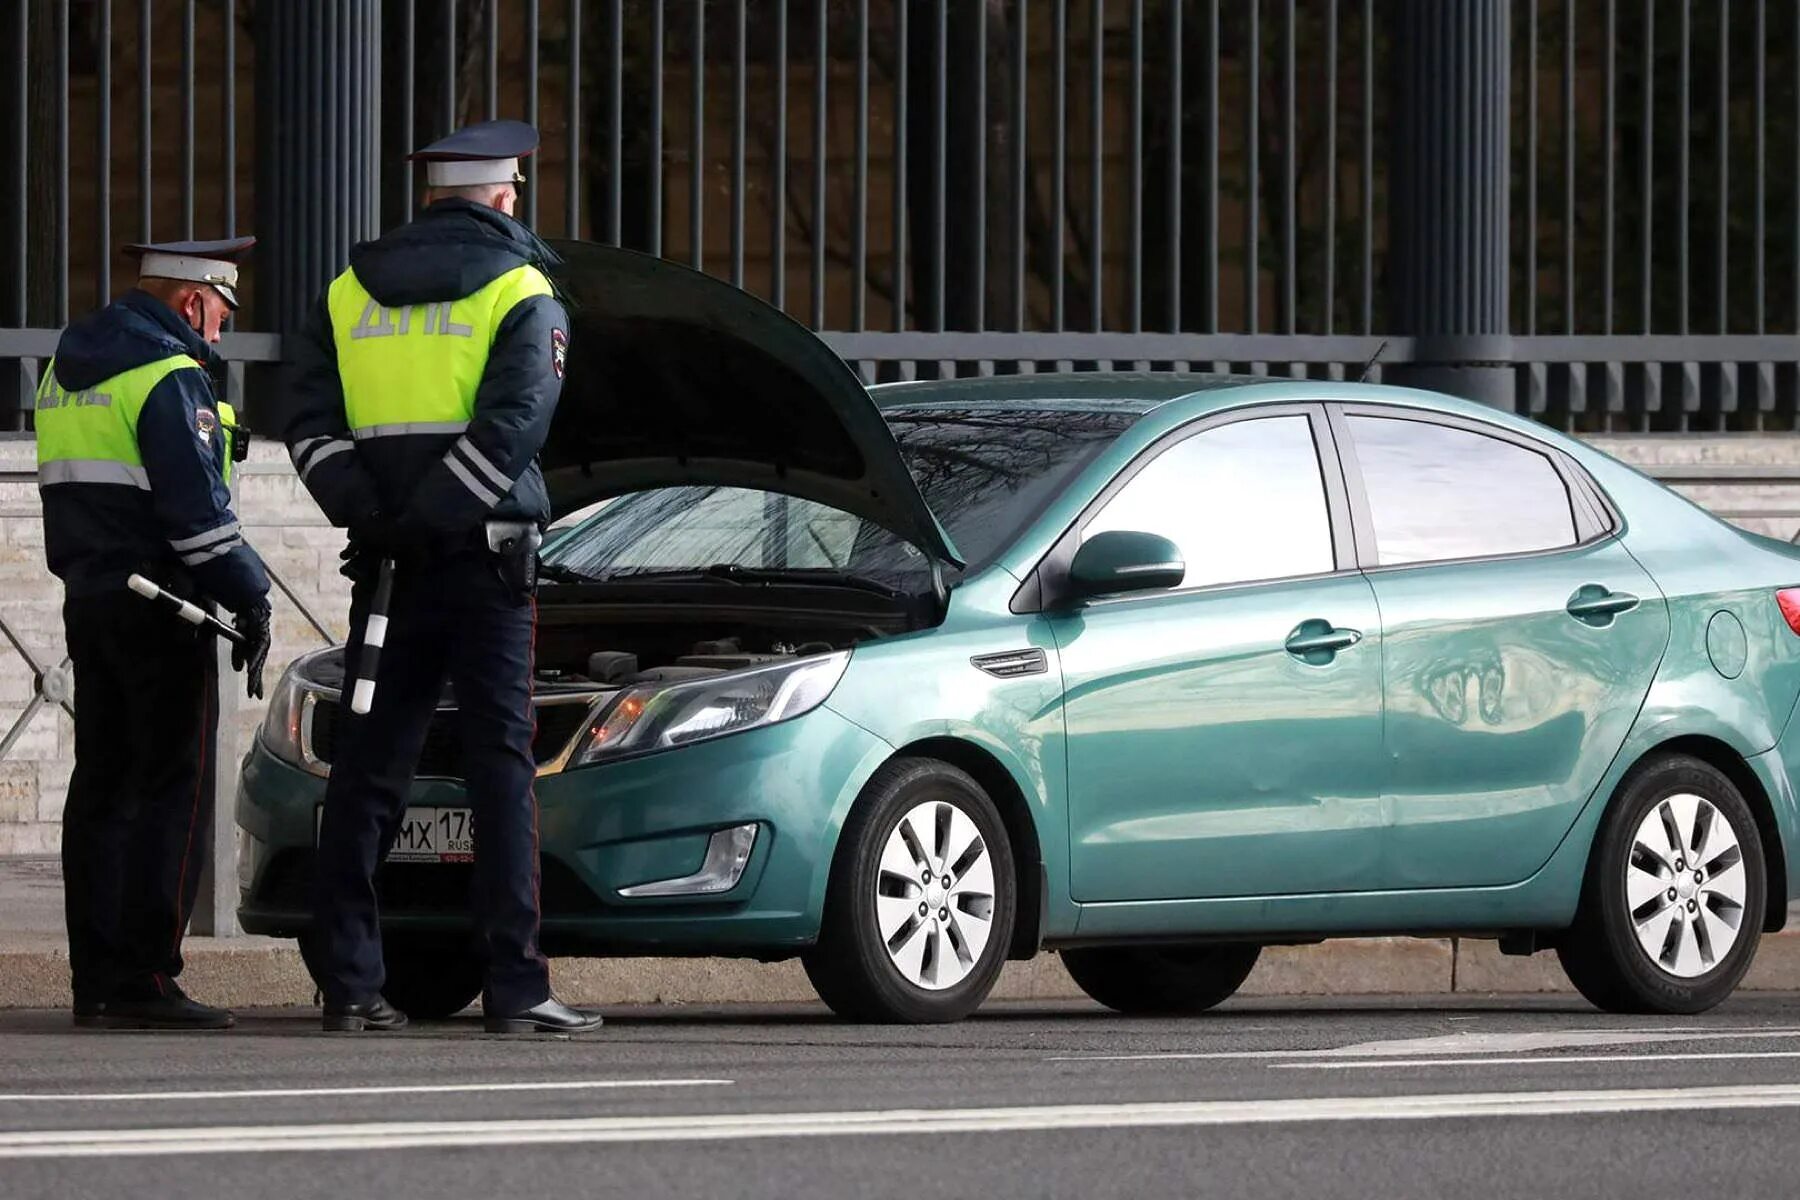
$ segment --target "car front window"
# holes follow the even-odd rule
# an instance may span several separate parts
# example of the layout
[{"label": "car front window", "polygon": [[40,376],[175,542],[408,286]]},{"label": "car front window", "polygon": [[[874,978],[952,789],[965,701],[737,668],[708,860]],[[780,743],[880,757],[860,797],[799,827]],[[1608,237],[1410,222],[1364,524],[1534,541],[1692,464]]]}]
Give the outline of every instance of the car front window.
[{"label": "car front window", "polygon": [[[699,569],[722,564],[754,569],[844,571],[897,580],[923,575],[929,565],[918,550],[872,522],[810,500],[755,489],[693,485],[647,490],[616,499],[544,551],[546,566],[598,578]],[[927,501],[972,569],[985,565],[1018,535],[1091,459],[1136,418],[1130,413],[912,409],[886,413],[907,464]]]}]

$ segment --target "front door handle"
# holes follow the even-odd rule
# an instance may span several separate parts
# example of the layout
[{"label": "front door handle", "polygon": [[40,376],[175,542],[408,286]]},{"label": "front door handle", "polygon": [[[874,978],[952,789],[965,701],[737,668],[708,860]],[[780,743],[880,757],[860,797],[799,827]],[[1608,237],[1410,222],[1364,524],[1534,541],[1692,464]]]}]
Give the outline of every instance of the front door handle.
[{"label": "front door handle", "polygon": [[1637,596],[1627,593],[1613,591],[1603,585],[1592,584],[1581,587],[1569,600],[1566,607],[1570,615],[1588,624],[1601,627],[1611,624],[1615,616],[1633,609],[1641,602]]},{"label": "front door handle", "polygon": [[1324,665],[1332,660],[1337,653],[1358,643],[1363,636],[1359,630],[1336,627],[1327,621],[1314,619],[1302,623],[1291,632],[1283,645],[1288,653],[1311,665]]}]

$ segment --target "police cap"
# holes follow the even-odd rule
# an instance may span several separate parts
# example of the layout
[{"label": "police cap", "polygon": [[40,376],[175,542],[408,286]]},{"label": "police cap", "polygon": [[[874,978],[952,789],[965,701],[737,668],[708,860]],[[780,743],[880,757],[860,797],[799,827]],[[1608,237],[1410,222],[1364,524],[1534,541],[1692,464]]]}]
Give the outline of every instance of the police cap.
[{"label": "police cap", "polygon": [[532,125],[517,120],[493,120],[470,125],[411,153],[407,160],[425,163],[428,187],[453,187],[524,182],[519,170],[519,160],[532,154],[538,147],[539,135]]},{"label": "police cap", "polygon": [[138,260],[139,278],[156,277],[204,283],[213,286],[234,311],[239,304],[235,289],[238,282],[240,259],[256,244],[253,236],[219,240],[129,244],[123,248],[127,255]]}]

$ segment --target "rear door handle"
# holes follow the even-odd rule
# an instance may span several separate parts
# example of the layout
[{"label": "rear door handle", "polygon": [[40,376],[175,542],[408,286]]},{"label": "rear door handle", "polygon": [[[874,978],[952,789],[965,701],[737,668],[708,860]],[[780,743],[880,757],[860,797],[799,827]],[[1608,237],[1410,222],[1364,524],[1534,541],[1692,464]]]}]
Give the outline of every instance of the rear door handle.
[{"label": "rear door handle", "polygon": [[1566,606],[1567,611],[1578,620],[1597,626],[1609,625],[1615,616],[1633,609],[1641,602],[1638,597],[1628,593],[1612,591],[1602,585],[1590,584],[1581,588],[1571,597]]},{"label": "rear door handle", "polygon": [[1283,645],[1288,653],[1312,665],[1323,665],[1331,661],[1337,653],[1358,643],[1363,636],[1360,631],[1332,626],[1328,621],[1314,619],[1304,622],[1293,630]]}]

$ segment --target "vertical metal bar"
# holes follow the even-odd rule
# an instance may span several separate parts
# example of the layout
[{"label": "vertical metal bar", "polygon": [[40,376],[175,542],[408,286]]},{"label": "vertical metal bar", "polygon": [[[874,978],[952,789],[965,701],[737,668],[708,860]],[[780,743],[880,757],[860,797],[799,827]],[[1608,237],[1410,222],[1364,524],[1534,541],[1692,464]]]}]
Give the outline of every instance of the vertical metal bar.
[{"label": "vertical metal bar", "polygon": [[[1729,204],[1730,114],[1729,80],[1730,76],[1730,3],[1720,3],[1718,7],[1719,27],[1717,115],[1717,169],[1718,183],[1716,277],[1717,332],[1724,335],[1729,329]],[[1758,45],[1754,55],[1760,60],[1766,48]]]},{"label": "vertical metal bar", "polygon": [[650,150],[649,248],[651,253],[660,256],[663,252],[664,134],[664,82],[665,26],[664,0],[654,0],[652,7],[651,71]]},{"label": "vertical metal bar", "polygon": [[[180,97],[182,126],[181,175],[184,187],[181,204],[183,238],[194,238],[195,204],[195,104],[194,91],[195,7],[194,0],[184,0],[182,12],[182,36]],[[65,0],[61,6],[65,49],[68,5]]]},{"label": "vertical metal bar", "polygon": [[730,270],[733,285],[744,287],[744,259],[746,99],[746,17],[745,0],[736,0],[734,11],[734,41],[731,164]]},{"label": "vertical metal bar", "polygon": [[[526,62],[525,121],[535,129],[539,126],[540,108],[539,0],[526,0],[524,37]],[[539,168],[534,158],[527,160],[525,192],[525,216],[527,225],[535,229],[537,225],[540,184]],[[409,52],[407,94],[411,93],[411,66]],[[407,0],[410,41],[411,0]],[[410,103],[409,99],[409,141],[410,137]]]},{"label": "vertical metal bar", "polygon": [[946,196],[948,151],[948,16],[946,0],[938,0],[935,12],[934,37],[934,73],[935,101],[933,124],[934,171],[932,189],[933,256],[934,264],[931,309],[935,328],[941,331],[946,326],[945,294],[947,219]]},{"label": "vertical metal bar", "polygon": [[[1183,52],[1182,3],[1170,3],[1169,75],[1170,153],[1167,205],[1169,270],[1168,277],[1169,331],[1178,333],[1182,327],[1182,300],[1183,264],[1181,203],[1183,199]],[[1208,0],[1211,25],[1207,76],[1209,85],[1206,115],[1210,153],[1214,156],[1207,172],[1206,243],[1210,260],[1204,283],[1207,299],[1203,316],[1206,329],[1216,329],[1217,293],[1216,233],[1217,169],[1217,0]]]},{"label": "vertical metal bar", "polygon": [[1091,130],[1090,224],[1090,312],[1092,328],[1097,332],[1102,329],[1104,304],[1103,275],[1105,252],[1105,227],[1103,207],[1105,134],[1104,109],[1104,0],[1092,0],[1091,19],[1091,38],[1092,56],[1090,112]]},{"label": "vertical metal bar", "polygon": [[1563,279],[1564,332],[1571,335],[1575,332],[1576,297],[1575,292],[1576,190],[1575,185],[1575,76],[1576,0],[1565,0],[1565,22],[1562,112],[1563,173],[1564,191],[1563,236]]},{"label": "vertical metal bar", "polygon": [[[96,215],[96,303],[102,306],[109,301],[111,292],[111,137],[112,127],[111,110],[112,0],[97,0],[97,106],[96,152],[98,195]],[[227,11],[227,39],[225,45],[226,75],[226,193],[228,210],[226,230],[232,229],[229,208],[232,202],[231,113],[233,49],[230,33],[231,15]]]},{"label": "vertical metal bar", "polygon": [[987,44],[988,13],[985,6],[975,14],[975,56],[976,60],[974,110],[977,130],[975,174],[971,204],[974,247],[970,284],[975,301],[973,308],[973,328],[978,331],[986,327],[987,273],[987,102]]},{"label": "vertical metal bar", "polygon": [[1325,151],[1326,175],[1325,185],[1323,310],[1321,332],[1326,335],[1333,334],[1335,311],[1335,240],[1337,176],[1338,0],[1328,0],[1326,19],[1326,147]]},{"label": "vertical metal bar", "polygon": [[788,159],[788,0],[774,0],[776,7],[774,58],[776,105],[775,134],[771,166],[771,256],[770,301],[776,308],[786,310],[786,190]]},{"label": "vertical metal bar", "polygon": [[28,81],[29,10],[26,4],[16,3],[13,14],[12,96],[14,112],[14,134],[17,153],[11,172],[11,236],[9,240],[15,269],[12,293],[12,320],[18,327],[25,327],[28,317],[28,260],[27,183],[29,174]]},{"label": "vertical metal bar", "polygon": [[1615,187],[1616,77],[1617,0],[1606,0],[1605,13],[1603,151],[1603,200],[1602,333],[1613,333],[1614,316],[1615,226]]},{"label": "vertical metal bar", "polygon": [[[61,0],[56,9],[55,92],[55,131],[57,191],[54,216],[54,235],[57,267],[54,300],[56,319],[59,325],[67,322],[69,304],[70,166],[69,139],[69,0]],[[191,198],[187,203],[191,211]]]},{"label": "vertical metal bar", "polygon": [[[137,135],[139,143],[138,180],[140,211],[140,242],[151,242],[153,228],[151,166],[152,135],[151,88],[151,55],[153,24],[150,0],[140,0],[138,32],[139,51],[138,60],[139,110]],[[20,23],[21,29],[20,54],[24,54],[24,18],[21,12]],[[20,89],[25,87],[25,73],[21,64]],[[23,189],[24,166],[21,162],[20,185]],[[20,214],[25,212],[21,190]]]},{"label": "vertical metal bar", "polygon": [[697,269],[704,269],[704,199],[705,151],[704,147],[705,69],[705,0],[694,0],[692,19],[693,39],[690,68],[691,76],[690,109],[690,262]]},{"label": "vertical metal bar", "polygon": [[[445,70],[443,124],[443,133],[447,134],[455,129],[457,121],[457,87],[460,62],[457,50],[457,0],[445,0],[444,6],[445,52]],[[579,22],[571,19],[571,42],[578,40]],[[579,0],[572,0],[572,10],[578,8]]]},{"label": "vertical metal bar", "polygon": [[484,16],[485,48],[484,90],[486,119],[495,120],[499,113],[499,77],[498,73],[499,43],[499,19],[498,0],[487,0]]},{"label": "vertical metal bar", "polygon": [[907,137],[909,92],[909,33],[908,20],[910,0],[900,0],[895,7],[895,99],[893,133],[894,167],[892,185],[892,262],[892,324],[896,331],[904,330],[906,322],[906,294],[908,254],[907,186],[908,168],[907,155],[908,141]]},{"label": "vertical metal bar", "polygon": [[1654,21],[1656,0],[1645,0],[1642,19],[1643,37],[1642,142],[1639,186],[1641,199],[1640,259],[1641,263],[1641,333],[1650,334],[1653,324],[1653,220],[1654,98]]},{"label": "vertical metal bar", "polygon": [[1524,327],[1528,336],[1537,333],[1537,306],[1539,279],[1538,192],[1538,98],[1539,82],[1538,59],[1538,0],[1529,0],[1527,7],[1526,64],[1525,86],[1526,100],[1526,188],[1526,275]]},{"label": "vertical metal bar", "polygon": [[815,0],[815,66],[814,119],[812,144],[813,160],[811,264],[811,323],[816,330],[825,327],[826,219],[826,193],[828,158],[828,78],[830,62],[829,49],[828,0]]},{"label": "vertical metal bar", "polygon": [[[223,236],[235,236],[237,228],[236,76],[237,67],[235,6],[225,6],[222,11],[222,116],[221,143],[223,170]],[[103,109],[110,109],[110,84],[102,86]],[[101,159],[103,179],[110,178],[109,153]],[[103,219],[109,223],[110,214],[103,209]],[[101,0],[108,10],[112,0]],[[106,235],[101,243],[107,245]]]},{"label": "vertical metal bar", "polygon": [[[404,103],[405,148],[409,153],[416,146],[416,0],[404,0],[403,25],[403,71],[402,92]],[[403,194],[402,217],[410,213],[416,201],[414,166],[408,159],[402,164]],[[536,216],[537,190],[534,184],[529,194],[529,210],[531,223],[535,228]],[[534,12],[537,0],[532,0]]]},{"label": "vertical metal bar", "polygon": [[868,0],[857,0],[856,35],[856,104],[852,217],[852,330],[866,329],[869,88]]},{"label": "vertical metal bar", "polygon": [[1767,45],[1766,0],[1757,0],[1755,13],[1754,60],[1754,174],[1753,244],[1754,250],[1753,283],[1753,333],[1764,334],[1766,326],[1766,278],[1764,241],[1766,230],[1766,113],[1765,94],[1766,56],[1762,49]]},{"label": "vertical metal bar", "polygon": [[1691,81],[1691,0],[1681,0],[1680,15],[1679,107],[1677,173],[1678,196],[1677,203],[1677,299],[1678,309],[1677,332],[1686,335],[1689,324],[1689,116]]},{"label": "vertical metal bar", "polygon": [[1261,53],[1260,14],[1261,0],[1248,0],[1248,28],[1246,48],[1245,158],[1246,170],[1244,217],[1244,271],[1245,325],[1247,332],[1256,333],[1259,329],[1259,293],[1260,257],[1259,248],[1260,86],[1260,65]]},{"label": "vertical metal bar", "polygon": [[580,238],[582,122],[582,35],[583,17],[581,0],[570,0],[569,10],[567,122],[568,126],[568,156],[565,204],[565,236],[572,238]]},{"label": "vertical metal bar", "polygon": [[1283,265],[1282,312],[1282,330],[1287,333],[1296,333],[1297,173],[1295,72],[1296,17],[1295,0],[1286,0],[1285,42],[1283,71],[1284,109]]},{"label": "vertical metal bar", "polygon": [[609,197],[608,240],[616,247],[622,243],[623,177],[623,71],[624,53],[623,0],[612,0],[611,8],[610,35],[611,44],[609,172]]},{"label": "vertical metal bar", "polygon": [[1363,0],[1363,23],[1362,101],[1363,109],[1361,184],[1362,263],[1361,278],[1362,282],[1361,325],[1364,335],[1373,333],[1373,159],[1375,96],[1373,78],[1374,54],[1374,23],[1373,0]]},{"label": "vertical metal bar", "polygon": [[[1028,183],[1026,172],[1026,69],[1026,16],[1031,6],[1031,0],[1019,0],[1019,11],[1013,20],[1012,63],[1013,81],[1013,163],[1013,323],[1013,329],[1024,329],[1024,192]],[[1179,13],[1181,4],[1169,5]]]},{"label": "vertical metal bar", "polygon": [[1052,189],[1053,203],[1052,239],[1054,244],[1051,312],[1052,330],[1059,333],[1065,329],[1064,288],[1064,261],[1066,234],[1066,196],[1067,106],[1066,102],[1067,0],[1054,0],[1052,46],[1052,95],[1054,100]]},{"label": "vertical metal bar", "polygon": [[1130,129],[1128,267],[1128,330],[1133,333],[1142,332],[1143,182],[1143,124],[1144,0],[1132,0],[1130,23]]}]

